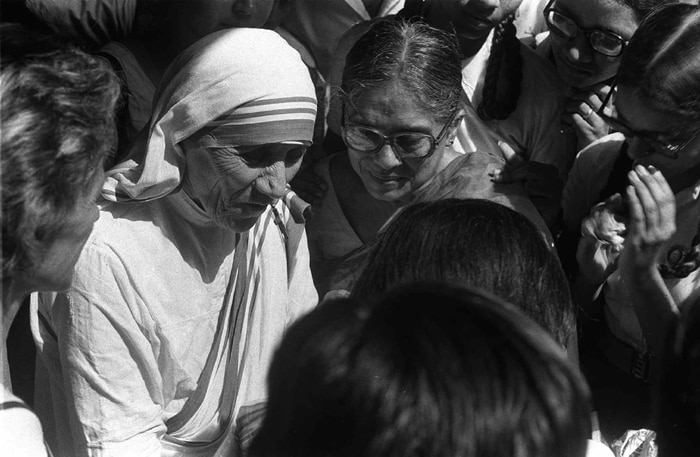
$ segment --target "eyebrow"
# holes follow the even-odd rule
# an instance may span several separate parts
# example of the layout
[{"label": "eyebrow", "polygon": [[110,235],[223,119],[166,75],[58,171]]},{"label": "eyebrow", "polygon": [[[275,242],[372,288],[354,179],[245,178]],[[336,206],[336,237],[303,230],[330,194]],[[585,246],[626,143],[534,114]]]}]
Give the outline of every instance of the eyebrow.
[{"label": "eyebrow", "polygon": [[[430,126],[420,125],[409,125],[405,124],[407,125],[402,125],[395,129],[393,133],[410,132],[422,133],[432,135],[432,129]],[[373,128],[380,131],[385,134],[387,133],[373,125],[364,122],[364,118],[358,113],[360,112],[356,112],[351,115],[347,116],[349,123]],[[356,120],[359,118],[360,121]]]},{"label": "eyebrow", "polygon": [[575,21],[578,26],[583,30],[597,30],[611,33],[622,38],[622,39],[629,42],[629,38],[624,37],[619,31],[611,29],[608,27],[598,26],[588,27],[584,27],[581,23],[580,19],[569,9],[565,5],[564,7],[560,6],[555,2],[554,5],[554,10],[559,12],[567,16],[571,19]]}]

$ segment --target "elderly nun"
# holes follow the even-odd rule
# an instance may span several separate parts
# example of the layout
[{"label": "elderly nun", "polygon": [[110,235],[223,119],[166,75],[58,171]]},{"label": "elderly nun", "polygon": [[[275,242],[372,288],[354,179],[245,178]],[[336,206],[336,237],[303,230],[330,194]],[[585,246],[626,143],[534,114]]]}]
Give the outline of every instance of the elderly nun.
[{"label": "elderly nun", "polygon": [[274,32],[256,29],[232,29],[207,36],[183,52],[169,67],[157,92],[152,119],[133,144],[127,158],[107,173],[100,216],[76,267],[75,279],[67,293],[40,297],[34,328],[42,363],[37,406],[58,456],[186,456],[241,455],[264,410],[266,373],[272,353],[288,324],[318,302],[309,271],[307,246],[302,217],[289,210],[287,184],[297,171],[312,137],[317,103],[310,77],[298,54]]}]

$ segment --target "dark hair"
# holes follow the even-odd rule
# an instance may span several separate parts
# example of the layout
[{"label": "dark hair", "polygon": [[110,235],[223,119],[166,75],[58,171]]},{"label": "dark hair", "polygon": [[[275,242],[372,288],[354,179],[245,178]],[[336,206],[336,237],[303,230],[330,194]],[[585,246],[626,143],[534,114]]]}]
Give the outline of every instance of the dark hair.
[{"label": "dark hair", "polygon": [[[495,27],[491,45],[491,52],[487,63],[484,86],[482,90],[482,100],[477,109],[479,116],[486,121],[506,119],[516,108],[521,93],[522,73],[522,57],[520,53],[521,44],[516,35],[516,29],[513,23],[515,14],[511,14]],[[402,17],[416,19],[425,18],[426,8],[429,4],[429,0],[406,0],[404,7],[398,15]]]},{"label": "dark hair", "polygon": [[677,457],[690,457],[696,455],[700,445],[700,300],[685,304],[680,322],[670,330],[662,360],[661,378],[652,396],[654,411],[655,426],[660,454]]},{"label": "dark hair", "polygon": [[522,72],[522,57],[520,53],[520,42],[516,35],[516,30],[513,24],[514,15],[510,15],[497,25],[493,34],[491,52],[488,60],[482,94],[482,100],[477,110],[480,117],[485,120],[504,120],[516,109],[521,90]]},{"label": "dark hair", "polygon": [[401,83],[402,87],[411,92],[427,111],[434,114],[437,121],[446,122],[458,109],[462,90],[461,85],[461,53],[459,45],[454,36],[421,22],[405,20],[401,18],[391,17],[376,22],[355,44],[347,55],[343,74],[341,98],[350,103],[361,98],[366,91],[397,81]]},{"label": "dark hair", "polygon": [[519,307],[549,331],[565,347],[575,335],[575,312],[566,278],[554,253],[550,251],[537,228],[524,216],[505,206],[485,200],[473,199],[447,199],[438,201],[411,205],[402,210],[388,226],[372,243],[367,263],[353,289],[353,294],[363,301],[398,284],[419,280],[447,280],[484,289]]},{"label": "dark hair", "polygon": [[618,3],[631,9],[634,13],[637,20],[641,22],[648,14],[664,5],[678,3],[683,0],[614,0]]},{"label": "dark hair", "polygon": [[324,303],[294,324],[289,330],[274,357],[268,377],[269,398],[266,417],[250,449],[254,457],[399,457],[428,456],[497,457],[501,456],[574,457],[585,456],[590,427],[589,393],[582,376],[542,328],[516,309],[489,294],[442,283],[421,283],[394,290],[366,306],[349,298]]},{"label": "dark hair", "polygon": [[73,47],[66,46],[53,36],[36,33],[18,24],[1,24],[0,29],[0,110],[2,133],[0,148],[2,193],[2,277],[7,280],[17,271],[33,266],[36,256],[37,243],[50,235],[74,208],[80,198],[88,194],[114,139],[114,106],[119,94],[118,80],[107,64]]},{"label": "dark hair", "polygon": [[638,97],[651,101],[660,109],[686,118],[689,125],[696,125],[700,120],[700,49],[697,45],[700,41],[700,7],[686,4],[674,4],[656,10],[643,21],[632,38],[622,57],[617,79],[619,85],[633,89]]}]

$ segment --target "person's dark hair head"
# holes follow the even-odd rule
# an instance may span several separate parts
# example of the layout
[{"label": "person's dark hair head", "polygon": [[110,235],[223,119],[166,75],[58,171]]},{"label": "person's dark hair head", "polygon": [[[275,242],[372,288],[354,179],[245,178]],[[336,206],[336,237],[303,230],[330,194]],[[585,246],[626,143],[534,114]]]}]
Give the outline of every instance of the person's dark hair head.
[{"label": "person's dark hair head", "polygon": [[18,24],[1,24],[0,30],[0,111],[2,130],[0,147],[2,195],[2,279],[8,279],[21,269],[30,268],[37,257],[37,243],[49,237],[73,209],[80,199],[93,191],[95,176],[101,176],[102,163],[114,140],[114,107],[119,94],[119,80],[106,63],[62,42],[54,37],[30,30]]},{"label": "person's dark hair head", "polygon": [[633,89],[639,97],[654,103],[657,108],[686,118],[689,125],[697,125],[700,120],[700,47],[696,44],[700,43],[700,7],[686,4],[674,4],[653,11],[640,25],[622,56],[617,81],[619,85]]},{"label": "person's dark hair head", "polygon": [[421,283],[397,288],[366,305],[349,298],[322,304],[291,326],[273,359],[268,379],[269,397],[266,417],[250,449],[254,457],[351,457],[359,456],[388,457],[432,456],[493,457],[503,456],[578,457],[586,454],[586,438],[591,434],[589,393],[582,376],[548,334],[520,311],[489,294],[443,283]]},{"label": "person's dark hair head", "polygon": [[438,122],[445,122],[457,111],[461,95],[461,53],[458,42],[454,36],[419,21],[410,21],[393,17],[377,21],[355,44],[347,55],[343,75],[340,95],[346,104],[361,99],[367,90],[375,89],[396,82],[413,94],[427,112],[432,113]]},{"label": "person's dark hair head", "polygon": [[641,22],[645,17],[653,11],[666,5],[678,3],[684,0],[615,0],[616,2],[629,8],[633,11],[637,20]]},{"label": "person's dark hair head", "polygon": [[660,455],[679,457],[690,457],[696,455],[700,445],[700,299],[684,307],[680,322],[670,330],[662,360],[661,379],[652,395],[654,411],[655,426]]},{"label": "person's dark hair head", "polygon": [[353,288],[353,295],[365,300],[398,284],[419,280],[447,280],[484,289],[519,307],[543,326],[565,347],[575,335],[575,313],[566,278],[556,256],[550,251],[537,228],[526,218],[510,208],[486,200],[470,199],[447,199],[438,201],[411,205],[402,210],[386,228],[372,243],[367,264]]}]

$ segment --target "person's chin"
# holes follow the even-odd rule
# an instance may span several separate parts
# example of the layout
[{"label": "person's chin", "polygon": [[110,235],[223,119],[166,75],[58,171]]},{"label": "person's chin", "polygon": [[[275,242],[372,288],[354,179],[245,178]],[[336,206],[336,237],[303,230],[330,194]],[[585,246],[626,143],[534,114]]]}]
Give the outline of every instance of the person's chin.
[{"label": "person's chin", "polygon": [[224,229],[240,233],[247,231],[255,225],[265,210],[265,207],[261,206],[258,208],[246,208],[243,210],[230,212],[224,215],[221,215],[215,218],[217,225]]},{"label": "person's chin", "polygon": [[488,36],[488,35],[494,27],[478,26],[480,27],[468,27],[462,28],[457,30],[457,34],[460,39],[461,40],[469,42],[482,39]]},{"label": "person's chin", "polygon": [[565,61],[558,59],[557,62],[557,70],[562,80],[569,86],[579,89],[587,88],[599,82],[593,71],[581,66],[578,67]]},{"label": "person's chin", "polygon": [[383,185],[375,183],[371,188],[368,188],[370,195],[377,200],[393,202],[404,200],[409,195],[409,191],[406,186],[396,185]]}]

